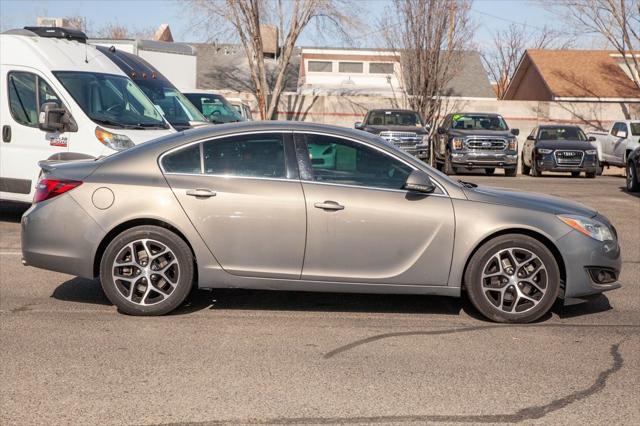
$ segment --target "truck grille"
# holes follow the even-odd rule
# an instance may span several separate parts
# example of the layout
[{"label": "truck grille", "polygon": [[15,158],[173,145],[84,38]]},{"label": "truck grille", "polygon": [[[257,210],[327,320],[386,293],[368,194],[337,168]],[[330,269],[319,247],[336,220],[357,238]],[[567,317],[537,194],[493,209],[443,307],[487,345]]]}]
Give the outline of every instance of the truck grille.
[{"label": "truck grille", "polygon": [[502,150],[506,149],[507,145],[507,141],[503,139],[481,138],[471,138],[467,140],[466,145],[468,149],[479,150],[489,150],[493,151]]},{"label": "truck grille", "polygon": [[382,131],[384,132],[380,132],[379,136],[391,142],[395,145],[399,147],[413,147],[417,144],[422,143],[422,137],[414,132]]},{"label": "truck grille", "polygon": [[554,152],[554,154],[557,164],[561,166],[577,166],[581,164],[583,159],[584,153],[583,151],[575,150],[558,150]]}]

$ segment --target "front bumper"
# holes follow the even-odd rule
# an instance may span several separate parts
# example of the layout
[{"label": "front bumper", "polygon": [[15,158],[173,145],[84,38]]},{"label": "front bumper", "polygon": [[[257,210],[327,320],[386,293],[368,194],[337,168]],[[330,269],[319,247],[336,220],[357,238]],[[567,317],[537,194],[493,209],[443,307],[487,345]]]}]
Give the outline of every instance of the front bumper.
[{"label": "front bumper", "polygon": [[[619,245],[617,241],[600,242],[575,231],[571,231],[556,242],[558,248],[564,259],[566,278],[565,285],[561,297],[565,300],[565,304],[575,303],[576,299],[584,298],[604,292],[620,288],[622,284],[618,281],[622,264]],[[597,283],[593,271],[604,270],[613,274],[612,279],[605,283]]]},{"label": "front bumper", "polygon": [[429,159],[430,157],[430,149],[428,144],[420,144],[410,147],[398,146],[398,148],[409,154],[410,154],[422,160]]},{"label": "front bumper", "polygon": [[518,156],[516,151],[508,151],[486,152],[471,150],[464,150],[462,151],[453,151],[451,154],[451,160],[453,165],[460,166],[464,166],[469,168],[480,167],[493,167],[514,168],[517,166]]},{"label": "front bumper", "polygon": [[555,156],[552,154],[536,154],[536,163],[537,169],[541,171],[560,172],[584,172],[591,173],[596,172],[598,165],[597,155],[584,155],[584,156],[579,164],[559,164]]}]

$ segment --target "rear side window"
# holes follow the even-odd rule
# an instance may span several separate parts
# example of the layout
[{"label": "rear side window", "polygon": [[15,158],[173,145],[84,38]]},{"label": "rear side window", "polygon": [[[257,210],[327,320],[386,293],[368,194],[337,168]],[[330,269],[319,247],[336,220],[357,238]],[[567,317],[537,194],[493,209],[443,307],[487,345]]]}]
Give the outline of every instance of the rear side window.
[{"label": "rear side window", "polygon": [[166,173],[176,173],[201,174],[201,165],[200,144],[196,144],[189,147],[172,153],[165,156],[162,160],[162,164],[163,168]]},{"label": "rear side window", "polygon": [[8,94],[9,104],[11,113],[15,121],[21,124],[28,126],[37,127],[38,123],[38,112],[36,90],[36,77],[34,74],[19,72],[11,72],[8,76]]},{"label": "rear side window", "polygon": [[263,133],[265,134],[243,135],[218,139],[203,143],[204,173],[214,175],[223,175],[247,177],[286,178],[286,171],[283,135],[275,133]]}]

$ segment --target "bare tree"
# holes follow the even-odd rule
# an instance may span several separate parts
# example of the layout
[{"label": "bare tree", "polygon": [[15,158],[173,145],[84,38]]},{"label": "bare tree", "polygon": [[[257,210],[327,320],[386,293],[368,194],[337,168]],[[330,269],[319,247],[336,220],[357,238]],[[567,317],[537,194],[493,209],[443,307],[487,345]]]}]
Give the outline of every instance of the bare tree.
[{"label": "bare tree", "polygon": [[76,29],[85,32],[87,31],[87,21],[85,17],[77,15],[73,15],[75,16],[68,16],[64,18],[67,27],[72,29]]},{"label": "bare tree", "polygon": [[[332,28],[343,35],[347,34],[345,28],[355,21],[350,11],[354,9],[346,0],[279,0],[275,1],[265,0],[189,0],[196,17],[194,25],[209,30],[215,27],[217,36],[228,36],[229,32],[239,40],[247,58],[255,98],[262,119],[272,119],[276,117],[278,104],[284,89],[287,74],[297,40],[306,27],[313,21],[324,26],[326,32]],[[274,78],[270,83],[265,59],[263,34],[260,28],[266,24],[278,25],[280,45],[277,52],[273,72]]]},{"label": "bare tree", "polygon": [[501,99],[505,93],[522,56],[526,49],[567,48],[571,45],[572,40],[565,40],[560,44],[561,33],[546,26],[536,31],[528,31],[524,25],[516,24],[511,24],[507,29],[495,32],[492,46],[482,52],[482,58],[491,80],[495,82],[497,99]]},{"label": "bare tree", "polygon": [[383,32],[388,46],[399,54],[403,83],[409,105],[415,110],[420,112],[428,123],[434,127],[440,115],[443,105],[442,98],[448,95],[448,84],[458,71],[457,67],[465,51],[470,49],[474,29],[471,23],[469,14],[471,6],[471,0],[394,0],[393,7],[388,9],[387,18],[382,23]]},{"label": "bare tree", "polygon": [[551,9],[560,11],[566,19],[568,23],[578,30],[587,33],[601,35],[621,56],[622,61],[636,87],[640,88],[640,0],[563,0],[558,2],[549,0],[543,0]]},{"label": "bare tree", "polygon": [[96,33],[96,35],[101,38],[112,39],[153,39],[155,32],[154,28],[135,29],[126,27],[126,26],[115,23],[109,23],[100,28]]}]

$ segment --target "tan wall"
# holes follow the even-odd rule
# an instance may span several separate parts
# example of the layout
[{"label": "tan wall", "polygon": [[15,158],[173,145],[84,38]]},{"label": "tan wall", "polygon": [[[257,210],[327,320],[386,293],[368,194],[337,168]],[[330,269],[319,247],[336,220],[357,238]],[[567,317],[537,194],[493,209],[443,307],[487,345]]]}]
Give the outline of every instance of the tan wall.
[{"label": "tan wall", "polygon": [[542,78],[537,70],[534,66],[529,66],[517,87],[517,89],[510,99],[517,100],[527,100],[546,101],[550,101],[552,97]]}]

